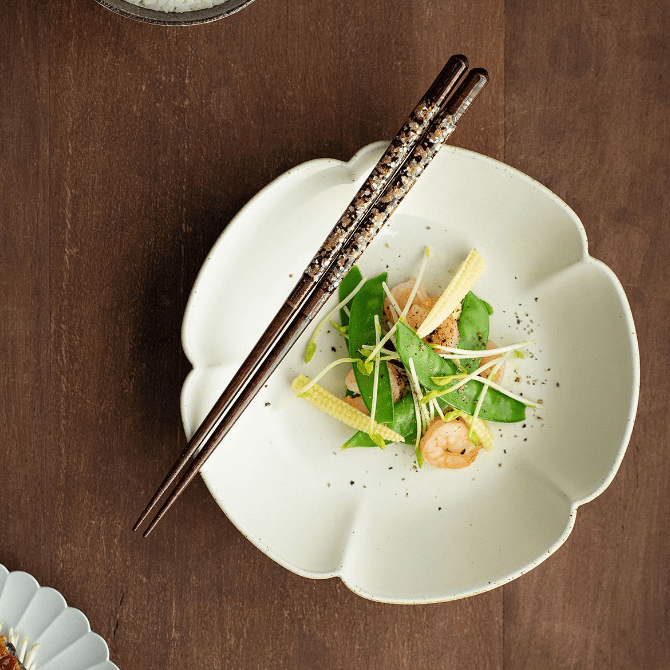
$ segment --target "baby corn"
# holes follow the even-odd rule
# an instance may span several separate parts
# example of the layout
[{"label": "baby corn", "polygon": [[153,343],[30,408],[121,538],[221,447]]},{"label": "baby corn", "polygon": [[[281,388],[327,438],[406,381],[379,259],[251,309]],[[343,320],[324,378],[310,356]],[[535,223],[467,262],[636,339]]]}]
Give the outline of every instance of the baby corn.
[{"label": "baby corn", "polygon": [[483,272],[485,268],[484,260],[474,248],[459,268],[452,280],[428,314],[418,329],[416,334],[423,339],[439,326],[458,306]]},{"label": "baby corn", "polygon": [[403,443],[404,438],[387,426],[374,422],[371,430],[370,417],[333,395],[318,384],[312,385],[303,396],[301,390],[310,383],[310,379],[303,375],[299,375],[292,383],[292,388],[295,393],[334,418],[359,431],[371,434],[378,434],[387,441]]},{"label": "baby corn", "polygon": [[493,435],[485,422],[481,419],[477,418],[473,421],[473,417],[466,414],[462,414],[461,417],[474,432],[478,441],[482,448],[488,451],[493,450]]}]

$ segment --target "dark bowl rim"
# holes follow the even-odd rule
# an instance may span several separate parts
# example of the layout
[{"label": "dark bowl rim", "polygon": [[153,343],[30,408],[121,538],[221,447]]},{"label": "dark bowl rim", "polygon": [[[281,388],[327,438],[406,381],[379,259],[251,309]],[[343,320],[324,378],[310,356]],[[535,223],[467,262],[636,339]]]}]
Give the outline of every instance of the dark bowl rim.
[{"label": "dark bowl rim", "polygon": [[[233,4],[233,0],[220,4],[221,10],[214,14],[210,13],[217,8],[215,7],[197,10],[192,10],[188,12],[170,13],[160,12],[132,4],[123,0],[95,0],[103,7],[121,16],[141,22],[157,25],[170,26],[189,26],[210,23],[234,14],[251,4],[255,0],[243,0],[235,5],[232,9],[224,9],[226,5]],[[175,18],[161,18],[161,15],[168,15]],[[122,6],[115,4],[119,2]]]}]

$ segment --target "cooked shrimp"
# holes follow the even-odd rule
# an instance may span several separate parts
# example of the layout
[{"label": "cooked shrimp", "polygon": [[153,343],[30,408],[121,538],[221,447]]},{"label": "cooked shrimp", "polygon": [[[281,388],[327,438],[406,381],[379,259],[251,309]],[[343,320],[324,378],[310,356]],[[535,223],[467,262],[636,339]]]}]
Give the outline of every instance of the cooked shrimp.
[{"label": "cooked shrimp", "polygon": [[361,396],[357,395],[358,396],[345,396],[344,401],[351,406],[369,416],[369,412]]},{"label": "cooked shrimp", "polygon": [[[409,326],[417,330],[439,298],[430,295],[423,285],[419,285],[414,299],[406,314],[406,321]],[[459,336],[457,322],[457,316],[452,314],[446,319],[432,332],[424,340],[429,343],[449,347],[457,347]],[[391,293],[400,308],[404,310],[415,283],[415,278],[411,278],[391,289]],[[394,316],[390,301],[386,298],[384,304],[384,314],[389,323],[394,323]]]},{"label": "cooked shrimp", "polygon": [[[503,364],[491,380],[494,382],[499,384],[504,375],[505,365]],[[503,356],[503,354],[494,355],[486,357],[482,357],[480,364],[482,366],[494,360]],[[480,373],[480,377],[488,378],[493,368],[490,368]],[[495,349],[498,347],[490,340],[489,340],[486,347],[487,350]]]},{"label": "cooked shrimp", "polygon": [[[459,340],[459,335],[457,317],[451,314],[434,330],[424,338],[426,342],[446,347],[456,347]],[[422,321],[438,300],[438,297],[429,297],[421,305],[425,312],[423,316]],[[416,327],[412,326],[416,329],[422,324],[418,323]]]},{"label": "cooked shrimp", "polygon": [[420,448],[423,454],[425,462],[435,467],[455,469],[467,467],[475,460],[480,446],[473,443],[468,436],[469,429],[466,423],[459,418],[446,422],[439,418],[431,423],[420,442]]},{"label": "cooked shrimp", "polygon": [[[416,279],[412,277],[404,282],[391,289],[391,293],[401,310],[404,310],[407,302],[413,290]],[[411,305],[419,304],[429,298],[429,295],[425,288],[420,284]],[[395,316],[389,299],[385,297],[384,306],[384,314],[388,322],[392,324],[395,322]]]},{"label": "cooked shrimp", "polygon": [[415,330],[417,330],[420,325],[430,311],[430,307],[426,306],[422,303],[416,304],[415,302],[409,309],[406,315],[406,321],[409,326]]},{"label": "cooked shrimp", "polygon": [[[405,387],[405,380],[403,376],[399,371],[398,368],[391,364],[387,364],[391,386],[393,402],[397,402],[402,397]],[[356,381],[354,371],[352,368],[347,375],[345,382],[347,389],[356,394],[361,394]]]},{"label": "cooked shrimp", "polygon": [[[453,315],[450,315],[434,330],[424,338],[427,343],[440,345],[446,347],[453,347],[457,346],[459,339],[458,325],[456,320]],[[413,304],[410,308],[406,316],[406,323],[416,331],[421,325],[437,300],[437,297],[430,297],[419,304]]]}]

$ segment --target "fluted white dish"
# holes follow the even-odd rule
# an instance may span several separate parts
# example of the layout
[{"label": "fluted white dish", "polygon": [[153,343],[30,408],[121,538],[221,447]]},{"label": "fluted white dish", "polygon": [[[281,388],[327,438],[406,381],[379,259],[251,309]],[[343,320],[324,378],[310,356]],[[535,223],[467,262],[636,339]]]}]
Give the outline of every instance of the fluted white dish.
[{"label": "fluted white dish", "polygon": [[[291,352],[203,468],[202,477],[221,508],[247,538],[274,560],[296,573],[311,578],[340,577],[356,594],[392,603],[424,603],[464,597],[502,585],[541,563],[566,540],[574,524],[577,507],[600,494],[613,479],[627,446],[636,411],[639,382],[639,358],[632,315],[621,284],[606,266],[589,256],[584,228],[573,211],[548,189],[513,168],[473,152],[445,146],[363,256],[358,266],[369,277],[388,270],[391,285],[415,274],[425,245],[433,248],[425,283],[436,294],[471,248],[477,247],[488,267],[474,290],[494,307],[490,334],[498,346],[532,338],[531,355],[506,373],[511,389],[544,402],[523,424],[496,426],[494,451],[481,452],[472,466],[458,472],[416,467],[411,447],[390,446],[386,449],[338,449],[352,432],[301,400],[291,400],[290,382],[299,372],[311,376],[335,358],[347,355],[334,329],[321,334],[317,353],[308,366],[302,362],[309,330]],[[193,367],[182,389],[182,417],[187,435],[192,434],[278,309],[318,247],[385,148],[384,142],[363,147],[348,163],[324,159],[301,164],[267,186],[240,211],[211,250],[193,288],[183,321],[183,347]],[[345,367],[329,375],[323,386],[342,395]]]},{"label": "fluted white dish", "polygon": [[98,635],[91,631],[87,617],[79,610],[68,606],[62,595],[52,588],[40,586],[36,579],[26,572],[8,570],[0,564],[0,620],[3,624],[3,633],[11,627],[20,638],[27,637],[30,645],[39,644],[35,657],[35,670],[118,670],[117,666],[109,660],[109,652],[106,642]]}]

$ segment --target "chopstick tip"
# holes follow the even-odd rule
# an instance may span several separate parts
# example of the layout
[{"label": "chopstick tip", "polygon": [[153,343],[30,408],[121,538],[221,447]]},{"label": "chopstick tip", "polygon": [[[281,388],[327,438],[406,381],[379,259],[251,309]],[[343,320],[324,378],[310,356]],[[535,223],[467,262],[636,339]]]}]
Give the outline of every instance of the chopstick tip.
[{"label": "chopstick tip", "polygon": [[473,68],[470,72],[469,74],[473,75],[473,73],[479,77],[479,78],[484,79],[487,81],[489,80],[489,74],[487,70],[483,68],[479,67],[477,68]]},{"label": "chopstick tip", "polygon": [[445,101],[467,69],[468,67],[468,59],[463,55],[458,54],[450,57],[424,96],[424,100],[431,101],[439,106]]}]

